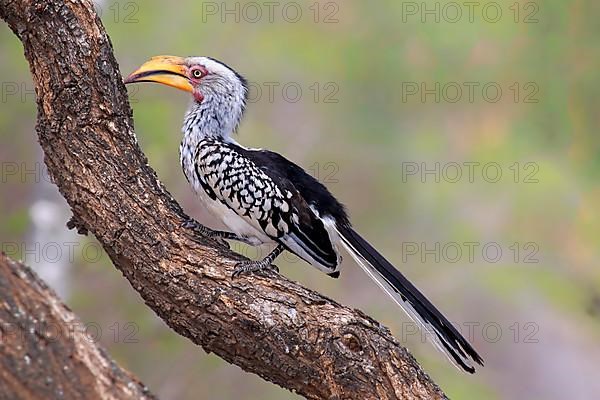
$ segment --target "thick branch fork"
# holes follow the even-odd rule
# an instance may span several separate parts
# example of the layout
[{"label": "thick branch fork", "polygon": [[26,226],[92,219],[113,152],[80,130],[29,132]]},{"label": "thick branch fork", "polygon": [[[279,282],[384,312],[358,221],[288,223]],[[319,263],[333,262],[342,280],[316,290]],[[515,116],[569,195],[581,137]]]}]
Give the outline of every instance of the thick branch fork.
[{"label": "thick branch fork", "polygon": [[49,173],[72,209],[78,230],[91,232],[102,245],[114,263],[144,300],[173,330],[226,360],[281,386],[312,399],[417,399],[446,398],[443,394],[386,328],[360,312],[343,306],[274,273],[231,279],[235,264],[243,259],[209,239],[199,243],[189,238],[180,226],[187,218],[149,166],[135,139],[128,98],[109,39],[89,0],[0,0],[0,15],[22,41],[36,88],[38,109],[37,131]]}]

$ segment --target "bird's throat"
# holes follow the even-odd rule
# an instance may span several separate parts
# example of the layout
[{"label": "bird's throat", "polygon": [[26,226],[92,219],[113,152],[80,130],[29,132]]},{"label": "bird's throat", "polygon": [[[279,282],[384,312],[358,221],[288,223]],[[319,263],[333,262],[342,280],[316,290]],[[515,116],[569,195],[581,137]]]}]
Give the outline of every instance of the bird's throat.
[{"label": "bird's throat", "polygon": [[196,102],[198,103],[202,103],[204,99],[204,95],[198,90],[194,90],[193,92],[193,96]]},{"label": "bird's throat", "polygon": [[195,91],[194,95],[195,99],[190,106],[185,116],[182,129],[184,136],[184,140],[192,143],[196,143],[206,138],[229,141],[231,136],[236,129],[242,117],[243,111],[243,105],[235,102],[226,101],[222,98],[218,98],[210,95],[203,95],[198,92],[198,96],[202,96],[199,102]]}]

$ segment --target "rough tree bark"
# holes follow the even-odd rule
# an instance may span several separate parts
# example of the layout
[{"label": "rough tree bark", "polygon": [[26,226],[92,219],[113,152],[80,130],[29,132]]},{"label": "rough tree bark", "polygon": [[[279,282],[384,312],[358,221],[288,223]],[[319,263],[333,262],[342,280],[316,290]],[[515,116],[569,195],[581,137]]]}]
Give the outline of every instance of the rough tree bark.
[{"label": "rough tree bark", "polygon": [[104,350],[96,345],[86,333],[81,322],[35,274],[25,265],[15,262],[0,254],[0,292],[2,298],[0,304],[0,397],[4,399],[100,399],[147,400],[154,399],[145,386],[107,357]]},{"label": "rough tree bark", "polygon": [[72,209],[74,216],[70,224],[81,232],[91,232],[102,245],[114,263],[144,300],[172,329],[226,360],[281,386],[312,399],[416,399],[445,398],[443,393],[422,370],[410,354],[393,338],[388,329],[361,312],[343,306],[276,274],[231,279],[234,264],[242,258],[209,239],[197,244],[179,226],[186,216],[160,182],[138,146],[133,130],[132,113],[111,44],[89,0],[0,0],[0,15],[22,41],[36,88],[38,111],[37,131],[49,173]]}]

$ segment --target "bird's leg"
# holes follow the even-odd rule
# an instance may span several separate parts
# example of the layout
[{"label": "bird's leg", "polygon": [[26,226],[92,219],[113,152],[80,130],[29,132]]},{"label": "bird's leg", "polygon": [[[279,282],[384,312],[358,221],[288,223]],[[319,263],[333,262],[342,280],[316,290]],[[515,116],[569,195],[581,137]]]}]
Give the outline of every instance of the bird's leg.
[{"label": "bird's leg", "polygon": [[209,228],[190,218],[181,224],[181,227],[189,229],[194,232],[194,236],[190,237],[197,242],[198,236],[204,237],[208,237],[221,243],[225,246],[229,248],[229,246],[225,239],[238,241],[246,243],[251,244],[246,238],[242,237],[230,232],[213,230]]},{"label": "bird's leg", "polygon": [[251,261],[243,261],[238,263],[235,268],[232,278],[236,278],[243,274],[267,270],[273,270],[278,273],[278,266],[272,265],[273,261],[284,251],[284,247],[279,243],[272,252],[268,254],[265,258],[261,260]]}]

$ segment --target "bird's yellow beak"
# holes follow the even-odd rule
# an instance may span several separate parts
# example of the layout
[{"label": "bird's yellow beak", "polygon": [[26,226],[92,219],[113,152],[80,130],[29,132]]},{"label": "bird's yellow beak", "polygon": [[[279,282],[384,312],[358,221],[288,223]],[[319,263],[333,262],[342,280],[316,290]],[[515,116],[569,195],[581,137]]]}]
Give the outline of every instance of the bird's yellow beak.
[{"label": "bird's yellow beak", "polygon": [[193,92],[193,87],[187,76],[187,68],[184,58],[175,56],[157,56],[152,58],[127,77],[124,81],[125,84],[140,82],[156,82],[177,88],[189,92]]}]

